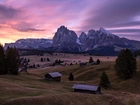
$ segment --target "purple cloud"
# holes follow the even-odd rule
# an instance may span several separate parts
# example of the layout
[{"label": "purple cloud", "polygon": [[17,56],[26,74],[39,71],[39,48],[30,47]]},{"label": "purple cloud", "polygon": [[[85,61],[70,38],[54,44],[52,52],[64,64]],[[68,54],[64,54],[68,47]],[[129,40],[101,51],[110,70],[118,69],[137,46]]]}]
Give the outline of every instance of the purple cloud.
[{"label": "purple cloud", "polygon": [[105,0],[101,1],[97,0],[47,0],[21,0],[19,3],[19,0],[3,0],[1,1],[0,2],[0,28],[3,32],[2,36],[3,35],[6,36],[10,35],[14,35],[17,37],[11,37],[16,39],[12,39],[12,40],[16,40],[20,38],[24,38],[31,34],[33,38],[34,37],[40,38],[41,37],[50,37],[48,38],[53,37],[53,36],[59,26],[64,25],[70,29],[70,30],[74,30],[79,35],[82,31],[86,32],[90,29],[94,29],[96,30],[100,28],[101,27],[103,27],[108,30],[117,35],[122,36],[131,37],[129,36],[137,37],[140,33],[139,29],[140,27],[140,0],[112,0]]},{"label": "purple cloud", "polygon": [[[112,26],[114,27],[121,26],[121,24],[126,25],[123,23],[129,23],[133,24],[133,21],[134,17],[140,15],[140,5],[139,7],[140,1],[138,0],[132,0],[134,1],[130,0],[125,1],[119,0],[114,0],[112,1],[108,0],[105,4],[100,7],[95,11],[94,12],[94,8],[87,14],[89,17],[88,16],[85,22],[86,28],[87,26],[92,27],[94,28],[103,26],[104,27],[112,27]],[[135,20],[134,23],[136,23]]]},{"label": "purple cloud", "polygon": [[14,19],[16,19],[20,13],[20,10],[10,7],[11,6],[0,5],[0,23],[1,23]]}]

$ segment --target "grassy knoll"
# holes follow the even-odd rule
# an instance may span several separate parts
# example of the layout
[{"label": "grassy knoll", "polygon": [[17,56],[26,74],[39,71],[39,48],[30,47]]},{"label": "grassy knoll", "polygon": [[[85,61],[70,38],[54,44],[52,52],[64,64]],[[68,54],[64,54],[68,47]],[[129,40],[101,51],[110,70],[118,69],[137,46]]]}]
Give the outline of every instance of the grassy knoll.
[{"label": "grassy knoll", "polygon": [[[67,66],[64,67],[58,66],[46,68],[31,69],[26,73],[23,72],[16,76],[14,75],[0,75],[0,105],[139,105],[140,101],[140,89],[139,91],[140,83],[139,84],[140,76],[140,62],[138,59],[138,67],[136,76],[131,79],[123,81],[117,77],[116,77],[113,66],[114,66],[114,61],[112,60],[109,61],[103,60],[100,65],[88,65],[81,67],[79,65]],[[106,72],[111,82],[112,88],[108,90],[102,89],[102,94],[97,94],[99,95],[92,94],[78,93],[72,92],[71,86],[75,83],[84,83],[89,84],[98,85],[100,80],[100,77],[103,71],[107,71]],[[57,71],[63,74],[62,81],[61,83],[50,81],[44,80],[44,75],[49,72],[53,72],[51,71]],[[75,78],[75,80],[73,81],[69,81],[68,78],[70,72],[72,72]],[[32,57],[31,61],[35,61],[35,59],[39,60],[39,56],[38,59]],[[79,59],[82,60],[80,56],[79,55]],[[84,59],[88,59],[90,57],[88,57]],[[78,62],[78,58],[77,56],[77,60]],[[55,59],[55,56],[54,58],[51,59]],[[70,62],[69,60],[66,61]]]}]

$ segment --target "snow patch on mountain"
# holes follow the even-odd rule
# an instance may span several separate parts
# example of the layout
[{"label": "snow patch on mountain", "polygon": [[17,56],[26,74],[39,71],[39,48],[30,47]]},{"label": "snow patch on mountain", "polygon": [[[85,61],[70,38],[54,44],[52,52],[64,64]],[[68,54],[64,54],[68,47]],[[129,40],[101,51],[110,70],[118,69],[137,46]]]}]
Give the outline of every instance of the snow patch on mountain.
[{"label": "snow patch on mountain", "polygon": [[105,33],[103,34],[107,34],[109,37],[112,33],[108,31],[101,27],[100,27],[99,31]]}]

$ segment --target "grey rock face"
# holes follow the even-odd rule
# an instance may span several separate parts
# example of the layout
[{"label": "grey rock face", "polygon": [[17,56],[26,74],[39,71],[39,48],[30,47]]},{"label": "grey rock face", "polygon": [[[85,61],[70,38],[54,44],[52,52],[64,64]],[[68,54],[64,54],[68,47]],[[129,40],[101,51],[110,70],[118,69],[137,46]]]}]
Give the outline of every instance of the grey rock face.
[{"label": "grey rock face", "polygon": [[81,45],[77,44],[77,38],[78,38],[75,32],[68,29],[64,26],[62,26],[59,28],[58,29],[53,38],[53,47],[55,47],[57,51],[67,51],[65,52],[69,51],[67,52],[71,51],[75,51],[73,52],[77,51],[76,52],[81,50],[80,46]]}]

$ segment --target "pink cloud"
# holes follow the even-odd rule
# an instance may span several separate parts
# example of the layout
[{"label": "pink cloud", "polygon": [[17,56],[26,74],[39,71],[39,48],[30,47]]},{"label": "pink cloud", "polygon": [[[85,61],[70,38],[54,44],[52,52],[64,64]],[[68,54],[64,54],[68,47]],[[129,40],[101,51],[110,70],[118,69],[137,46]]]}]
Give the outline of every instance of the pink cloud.
[{"label": "pink cloud", "polygon": [[[78,35],[83,31],[87,32],[90,29],[98,29],[98,28],[103,26],[105,28],[112,28],[128,26],[138,26],[140,22],[139,23],[139,15],[140,16],[139,12],[139,1],[135,0],[137,4],[134,2],[131,3],[131,0],[127,3],[123,1],[119,0],[115,0],[115,3],[108,0],[102,1],[94,0],[96,1],[90,0],[21,0],[19,3],[19,0],[4,0],[0,1],[0,28],[1,32],[3,32],[0,37],[4,39],[5,37],[5,42],[7,42],[11,40],[16,40],[20,38],[49,38],[54,36],[54,34],[61,25],[65,25],[67,27],[71,30],[75,30]],[[121,6],[125,9],[126,9],[126,15],[117,15],[120,14],[125,14],[120,10],[119,6]],[[125,22],[115,23],[116,21],[113,20],[117,20],[121,21],[123,17],[123,19],[129,19]],[[132,7],[137,7],[135,8],[129,8],[133,3]],[[133,21],[129,20],[132,16]],[[6,37],[8,40],[6,41]],[[129,11],[127,11],[128,8]],[[117,16],[115,14],[116,12]],[[137,16],[137,20],[136,19]]]}]

